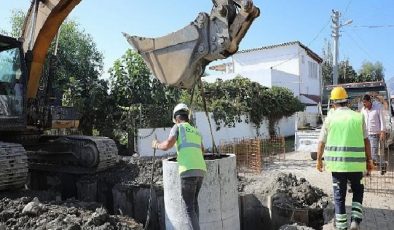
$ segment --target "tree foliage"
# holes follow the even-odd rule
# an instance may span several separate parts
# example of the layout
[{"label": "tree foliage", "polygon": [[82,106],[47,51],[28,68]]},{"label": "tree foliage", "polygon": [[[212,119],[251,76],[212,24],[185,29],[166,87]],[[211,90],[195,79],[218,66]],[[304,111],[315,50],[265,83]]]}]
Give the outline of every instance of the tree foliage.
[{"label": "tree foliage", "polygon": [[373,63],[368,61],[364,61],[359,72],[359,77],[361,81],[380,81],[384,79],[384,68],[381,62],[375,62],[373,65]]},{"label": "tree foliage", "polygon": [[[219,79],[212,83],[204,83],[204,89],[209,111],[213,113],[213,117],[218,129],[222,126],[234,127],[236,123],[244,121],[253,123],[256,127],[257,135],[260,135],[258,131],[264,119],[269,120],[269,134],[272,136],[276,135],[276,131],[275,127],[277,123],[281,118],[290,116],[296,112],[304,109],[304,107],[298,99],[293,94],[290,90],[282,87],[276,87],[270,88],[264,87],[259,84],[241,76],[238,76],[233,79],[224,81]],[[201,104],[202,99],[198,91],[195,105],[198,109],[202,109]],[[190,98],[184,97],[187,101]]]},{"label": "tree foliage", "polygon": [[140,55],[129,48],[121,58],[115,61],[114,65],[110,70],[111,92],[117,105],[124,107],[135,107],[135,112],[139,112],[138,117],[137,124],[142,124],[141,127],[162,127],[171,124],[171,112],[173,107],[178,101],[181,94],[180,90],[172,87],[167,87],[154,78]]},{"label": "tree foliage", "polygon": [[332,82],[333,76],[333,60],[332,47],[330,42],[329,41],[325,41],[325,45],[322,51],[323,60],[322,65],[322,72],[323,84],[326,85],[330,85],[334,82]]},{"label": "tree foliage", "polygon": [[[56,40],[53,41],[47,55],[46,69],[52,68],[52,71],[48,70],[51,80],[52,86],[58,99],[61,100],[63,94],[66,100],[63,105],[75,107],[82,115],[80,125],[80,127],[84,134],[91,135],[96,121],[101,121],[105,119],[102,113],[96,113],[100,103],[107,98],[106,91],[108,87],[106,82],[99,79],[103,71],[103,55],[97,48],[96,44],[91,36],[80,28],[77,22],[73,21],[67,21],[61,26],[57,52],[56,57],[54,54]],[[54,66],[49,62],[56,60]],[[101,99],[97,101],[97,97]]]},{"label": "tree foliage", "polygon": [[358,76],[356,72],[351,65],[348,60],[344,60],[346,61],[342,61],[339,63],[338,72],[338,83],[345,83],[356,82],[360,82],[359,76]]},{"label": "tree foliage", "polygon": [[[354,69],[349,60],[339,61],[338,68],[338,84],[345,83],[359,82],[376,81],[380,81],[384,79],[384,68],[381,62],[377,62],[374,64],[368,61],[364,61],[358,74]],[[332,47],[330,42],[326,41],[326,45],[323,49],[323,61],[322,65],[323,85],[331,85],[333,77],[333,62]]]},{"label": "tree foliage", "polygon": [[118,121],[114,125],[118,139],[122,140],[121,142],[128,142],[129,148],[132,148],[134,138],[137,128],[146,128],[167,127],[172,125],[171,115],[173,107],[178,101],[181,94],[181,90],[171,87],[167,87],[154,78],[140,55],[129,48],[123,56],[115,61],[113,67],[109,70],[111,87],[110,91],[117,108],[117,115],[114,120]]},{"label": "tree foliage", "polygon": [[24,11],[20,10],[13,10],[11,11],[10,22],[11,26],[10,31],[5,30],[4,28],[0,28],[0,33],[3,34],[16,38],[19,38],[21,35],[23,23],[26,16],[26,14]]}]

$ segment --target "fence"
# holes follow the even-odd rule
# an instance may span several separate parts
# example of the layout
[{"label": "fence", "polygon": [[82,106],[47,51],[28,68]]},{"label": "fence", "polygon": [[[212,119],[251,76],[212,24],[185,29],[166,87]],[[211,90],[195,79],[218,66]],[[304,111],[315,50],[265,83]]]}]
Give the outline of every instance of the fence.
[{"label": "fence", "polygon": [[365,188],[366,192],[372,192],[381,195],[387,195],[391,196],[394,195],[394,151],[393,147],[389,148],[386,148],[384,152],[385,152],[385,158],[386,160],[385,164],[386,170],[382,171],[380,167],[378,166],[372,171],[370,176],[365,177]]},{"label": "fence", "polygon": [[264,166],[270,164],[276,160],[285,160],[285,141],[284,137],[277,137],[268,139],[254,138],[246,138],[227,140],[222,140],[220,143],[220,153],[234,153],[236,156],[237,170],[240,172],[247,172],[260,173]]}]

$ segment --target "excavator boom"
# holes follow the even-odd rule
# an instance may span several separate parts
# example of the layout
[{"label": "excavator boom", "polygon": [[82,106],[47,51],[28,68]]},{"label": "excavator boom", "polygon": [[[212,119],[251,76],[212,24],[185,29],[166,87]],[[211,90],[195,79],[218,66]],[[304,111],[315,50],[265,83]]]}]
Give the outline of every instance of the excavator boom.
[{"label": "excavator boom", "polygon": [[29,71],[29,77],[27,89],[27,98],[35,98],[37,93],[42,72],[48,50],[51,43],[57,33],[59,28],[65,19],[74,8],[75,6],[79,4],[81,0],[48,0],[44,1],[38,0],[33,0],[24,23],[22,30],[23,47],[24,51],[29,53],[27,62]]}]

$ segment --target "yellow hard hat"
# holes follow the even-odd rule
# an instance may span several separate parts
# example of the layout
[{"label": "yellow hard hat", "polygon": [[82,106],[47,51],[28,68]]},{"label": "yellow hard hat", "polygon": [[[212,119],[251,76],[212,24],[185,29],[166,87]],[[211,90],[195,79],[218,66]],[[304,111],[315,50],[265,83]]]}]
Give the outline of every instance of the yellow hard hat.
[{"label": "yellow hard hat", "polygon": [[348,99],[348,95],[346,91],[343,87],[338,87],[340,86],[333,88],[331,92],[330,100],[336,101],[337,102],[346,101]]}]

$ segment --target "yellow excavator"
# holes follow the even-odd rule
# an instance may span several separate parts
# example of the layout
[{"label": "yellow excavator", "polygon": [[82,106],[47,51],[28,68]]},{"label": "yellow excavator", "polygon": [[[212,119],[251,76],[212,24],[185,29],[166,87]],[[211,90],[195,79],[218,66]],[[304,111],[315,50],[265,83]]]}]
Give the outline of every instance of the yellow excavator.
[{"label": "yellow excavator", "polygon": [[[78,114],[72,108],[57,106],[43,105],[37,102],[37,96],[42,78],[43,67],[49,47],[57,33],[60,26],[72,10],[79,4],[82,0],[32,0],[22,31],[22,36],[18,39],[6,36],[0,34],[0,190],[22,187],[25,183],[29,170],[33,170],[79,174],[93,173],[104,170],[116,164],[117,154],[117,149],[113,140],[105,137],[74,135],[45,135],[44,130],[54,128],[78,128]],[[202,75],[206,66],[212,61],[225,58],[236,52],[239,44],[255,18],[259,16],[259,9],[249,0],[212,0],[213,6],[210,14],[200,13],[196,19],[183,29],[163,37],[155,38],[145,38],[124,34],[128,41],[142,56],[155,77],[159,79],[163,84],[184,88],[190,88]]]}]

